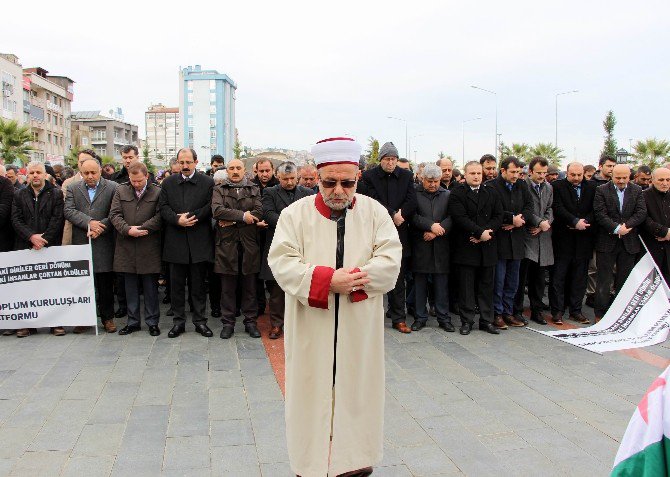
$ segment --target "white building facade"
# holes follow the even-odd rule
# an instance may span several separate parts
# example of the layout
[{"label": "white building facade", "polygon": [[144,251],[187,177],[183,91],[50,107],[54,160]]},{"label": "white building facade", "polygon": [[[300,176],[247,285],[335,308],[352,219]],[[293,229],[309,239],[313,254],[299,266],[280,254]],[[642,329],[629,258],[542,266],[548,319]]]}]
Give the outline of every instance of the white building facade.
[{"label": "white building facade", "polygon": [[235,144],[235,93],[237,86],[227,75],[219,73],[215,70],[203,70],[199,64],[181,69],[179,74],[180,84],[180,102],[179,111],[181,130],[181,143],[183,147],[189,147],[195,150],[198,156],[199,163],[203,165],[208,164],[212,155],[219,154],[225,158],[226,162],[234,157],[233,149]]}]

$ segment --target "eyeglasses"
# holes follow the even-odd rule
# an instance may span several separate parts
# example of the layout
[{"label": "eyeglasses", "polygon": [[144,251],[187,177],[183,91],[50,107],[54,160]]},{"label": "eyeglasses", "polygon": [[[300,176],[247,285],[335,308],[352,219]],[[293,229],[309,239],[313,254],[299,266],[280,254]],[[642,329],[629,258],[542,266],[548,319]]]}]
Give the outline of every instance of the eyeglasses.
[{"label": "eyeglasses", "polygon": [[321,182],[324,188],[331,189],[335,188],[339,183],[343,189],[350,189],[356,187],[356,179],[334,180],[322,179]]}]

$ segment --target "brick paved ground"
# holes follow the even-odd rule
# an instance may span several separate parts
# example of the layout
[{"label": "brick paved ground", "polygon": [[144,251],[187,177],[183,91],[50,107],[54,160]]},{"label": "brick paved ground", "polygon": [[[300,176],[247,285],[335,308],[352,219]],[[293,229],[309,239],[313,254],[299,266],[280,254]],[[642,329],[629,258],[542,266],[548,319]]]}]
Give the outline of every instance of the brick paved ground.
[{"label": "brick paved ground", "polygon": [[[164,317],[163,334],[155,340],[144,331],[125,337],[107,334],[55,337],[44,332],[24,339],[0,338],[0,475],[33,476],[178,476],[231,475],[244,476],[290,476],[284,434],[282,395],[261,340],[250,339],[238,328],[234,340],[219,340],[220,323],[210,320],[216,336],[207,340],[191,330],[177,339],[167,339],[168,324]],[[669,361],[670,349],[664,346],[649,347],[641,360],[619,352],[600,356],[561,343],[523,329],[510,330],[497,337],[476,331],[467,337],[441,332],[433,321],[423,331],[406,336],[386,328],[387,389],[384,463],[374,471],[376,476],[484,475],[607,475],[631,413],[648,385]]]}]

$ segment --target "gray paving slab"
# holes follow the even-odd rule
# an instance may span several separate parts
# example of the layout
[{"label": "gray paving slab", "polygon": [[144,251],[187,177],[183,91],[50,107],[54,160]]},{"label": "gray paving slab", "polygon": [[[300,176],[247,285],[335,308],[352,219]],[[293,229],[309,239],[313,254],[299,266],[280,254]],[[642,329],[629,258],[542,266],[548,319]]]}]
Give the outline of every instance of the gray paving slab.
[{"label": "gray paving slab", "polygon": [[[239,322],[233,340],[216,339],[221,324],[211,320],[215,338],[202,338],[187,324],[187,333],[173,340],[166,337],[169,322],[162,323],[163,334],[155,339],[145,331],[124,337],[113,334],[70,334],[60,338],[42,332],[22,340],[0,337],[0,475],[225,476],[292,476],[288,463],[282,395],[261,341],[248,338]],[[432,320],[422,332],[403,335],[387,327],[384,338],[386,345],[385,455],[374,474],[383,476],[456,475],[606,475],[635,405],[661,369],[621,353],[594,355],[526,330],[509,330],[496,337],[476,331],[469,336],[443,333]],[[669,358],[670,345],[663,344],[645,350]]]}]

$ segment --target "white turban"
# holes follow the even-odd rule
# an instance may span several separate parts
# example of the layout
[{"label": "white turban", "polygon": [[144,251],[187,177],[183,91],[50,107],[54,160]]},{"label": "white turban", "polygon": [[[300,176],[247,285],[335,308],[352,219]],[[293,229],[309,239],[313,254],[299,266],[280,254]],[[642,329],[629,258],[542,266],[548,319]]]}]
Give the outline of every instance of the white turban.
[{"label": "white turban", "polygon": [[337,164],[350,164],[358,166],[362,149],[361,145],[352,139],[344,137],[337,137],[322,140],[318,142],[313,146],[311,151],[314,157],[316,166],[318,168],[328,165]]}]

